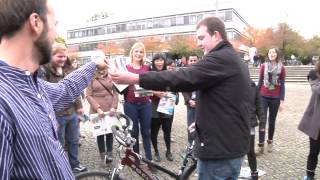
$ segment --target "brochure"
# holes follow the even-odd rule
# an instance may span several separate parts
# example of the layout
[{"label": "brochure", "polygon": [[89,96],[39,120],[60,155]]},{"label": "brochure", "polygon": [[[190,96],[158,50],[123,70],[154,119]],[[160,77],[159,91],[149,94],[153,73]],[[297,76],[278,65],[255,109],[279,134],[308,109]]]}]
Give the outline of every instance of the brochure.
[{"label": "brochure", "polygon": [[174,93],[168,92],[166,96],[162,97],[159,102],[157,109],[157,111],[165,114],[173,115],[174,111],[174,107],[176,100],[177,96]]},{"label": "brochure", "polygon": [[93,136],[97,136],[101,135],[108,134],[112,133],[111,127],[114,126],[116,126],[121,127],[121,123],[116,116],[111,116],[109,112],[105,112],[105,116],[102,118],[100,118],[98,113],[90,115],[90,120],[92,124],[92,128],[91,128],[93,135]]},{"label": "brochure", "polygon": [[[113,69],[119,71],[128,71],[126,67],[126,66],[129,62],[130,58],[126,57],[115,57],[117,58],[112,58],[108,60],[109,66],[110,64],[110,68],[111,70]],[[114,85],[119,93],[123,92],[128,86],[128,85],[121,84],[117,84],[113,82]]]},{"label": "brochure", "polygon": [[[241,167],[241,169],[240,173],[239,178],[251,179],[251,171],[249,167]],[[260,177],[266,174],[266,172],[262,170],[258,169],[257,168],[258,174],[259,178]]]},{"label": "brochure", "polygon": [[135,97],[140,97],[151,96],[153,95],[153,91],[152,90],[148,90],[144,89],[138,85],[134,85],[135,89],[134,91]]}]

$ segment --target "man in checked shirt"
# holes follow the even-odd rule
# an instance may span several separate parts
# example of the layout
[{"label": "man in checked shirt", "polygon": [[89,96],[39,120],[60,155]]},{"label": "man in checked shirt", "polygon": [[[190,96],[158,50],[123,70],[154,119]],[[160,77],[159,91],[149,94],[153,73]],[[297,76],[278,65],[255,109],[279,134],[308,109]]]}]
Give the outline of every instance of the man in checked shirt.
[{"label": "man in checked shirt", "polygon": [[54,10],[49,0],[0,0],[0,110],[0,179],[5,180],[14,179],[29,180],[75,179],[63,149],[59,142],[57,134],[57,122],[54,111],[58,111],[70,106],[88,84],[93,77],[97,66],[101,67],[105,66],[104,58],[97,58],[94,62],[90,62],[73,72],[57,83],[50,83],[40,79],[37,76],[37,71],[42,64],[49,62],[51,55],[51,46],[56,36],[56,22]]}]

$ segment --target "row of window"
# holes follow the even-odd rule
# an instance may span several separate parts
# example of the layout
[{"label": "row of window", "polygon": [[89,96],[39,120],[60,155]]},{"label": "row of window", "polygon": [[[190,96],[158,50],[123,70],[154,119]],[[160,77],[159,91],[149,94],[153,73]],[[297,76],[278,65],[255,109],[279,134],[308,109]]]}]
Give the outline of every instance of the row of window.
[{"label": "row of window", "polygon": [[[99,43],[95,43],[97,42],[93,43],[89,43],[71,46],[76,49],[76,50],[81,52],[86,51],[91,51],[96,50]],[[229,40],[240,40],[241,38],[241,36],[238,32],[234,31],[227,31],[227,36]],[[161,37],[163,41],[168,41],[170,40],[172,36],[170,35],[164,35]],[[122,42],[127,40],[118,40],[118,43],[121,44]],[[191,36],[187,34],[186,34],[183,36]]]},{"label": "row of window", "polygon": [[[215,15],[215,12],[211,12],[209,13],[203,13],[184,15],[179,15],[167,17],[157,18],[152,18],[144,20],[131,21],[131,22],[115,24],[107,25],[101,27],[97,27],[84,30],[80,30],[69,32],[67,38],[70,39],[80,38],[84,37],[102,35],[108,34],[125,32],[132,31],[148,29],[153,29],[171,27],[175,26],[192,25],[197,23],[202,18],[204,14]],[[225,21],[232,21],[232,11],[230,10],[228,11],[221,11],[217,14],[219,18]]]}]

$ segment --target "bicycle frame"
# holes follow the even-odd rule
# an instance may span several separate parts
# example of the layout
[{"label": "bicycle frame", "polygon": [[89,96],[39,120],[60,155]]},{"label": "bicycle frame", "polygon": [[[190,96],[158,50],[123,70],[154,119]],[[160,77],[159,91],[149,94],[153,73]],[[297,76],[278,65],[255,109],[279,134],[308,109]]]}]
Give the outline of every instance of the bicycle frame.
[{"label": "bicycle frame", "polygon": [[[146,163],[148,165],[150,165],[164,173],[169,175],[175,179],[180,180],[184,180],[191,175],[191,174],[195,169],[197,164],[195,159],[193,158],[192,153],[192,148],[188,148],[186,155],[183,160],[183,164],[180,168],[178,172],[178,173],[173,172],[143,157],[139,154],[135,153],[132,149],[133,148],[126,148],[125,151],[125,155],[121,160],[120,164],[113,171],[111,180],[112,179],[119,174],[121,170],[122,170],[124,166],[128,166],[129,167],[141,177],[146,180],[152,180],[156,179],[156,177],[154,178],[147,172],[143,169],[136,163],[142,161]],[[189,160],[192,160],[191,164],[192,165],[187,167],[187,162],[188,164]]]}]

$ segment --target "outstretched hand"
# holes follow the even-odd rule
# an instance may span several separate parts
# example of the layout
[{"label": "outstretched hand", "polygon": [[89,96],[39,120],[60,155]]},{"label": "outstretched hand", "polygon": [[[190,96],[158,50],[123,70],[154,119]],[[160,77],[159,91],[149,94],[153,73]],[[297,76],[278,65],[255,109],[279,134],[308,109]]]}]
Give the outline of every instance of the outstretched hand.
[{"label": "outstretched hand", "polygon": [[101,69],[105,69],[107,67],[106,60],[105,56],[103,52],[98,52],[101,54],[99,54],[100,56],[95,57],[92,61],[96,64],[97,68]]},{"label": "outstretched hand", "polygon": [[120,84],[138,84],[139,82],[139,76],[140,75],[125,71],[121,71],[117,70],[109,64],[107,60],[105,61],[108,68],[108,73],[111,78],[115,83]]}]

